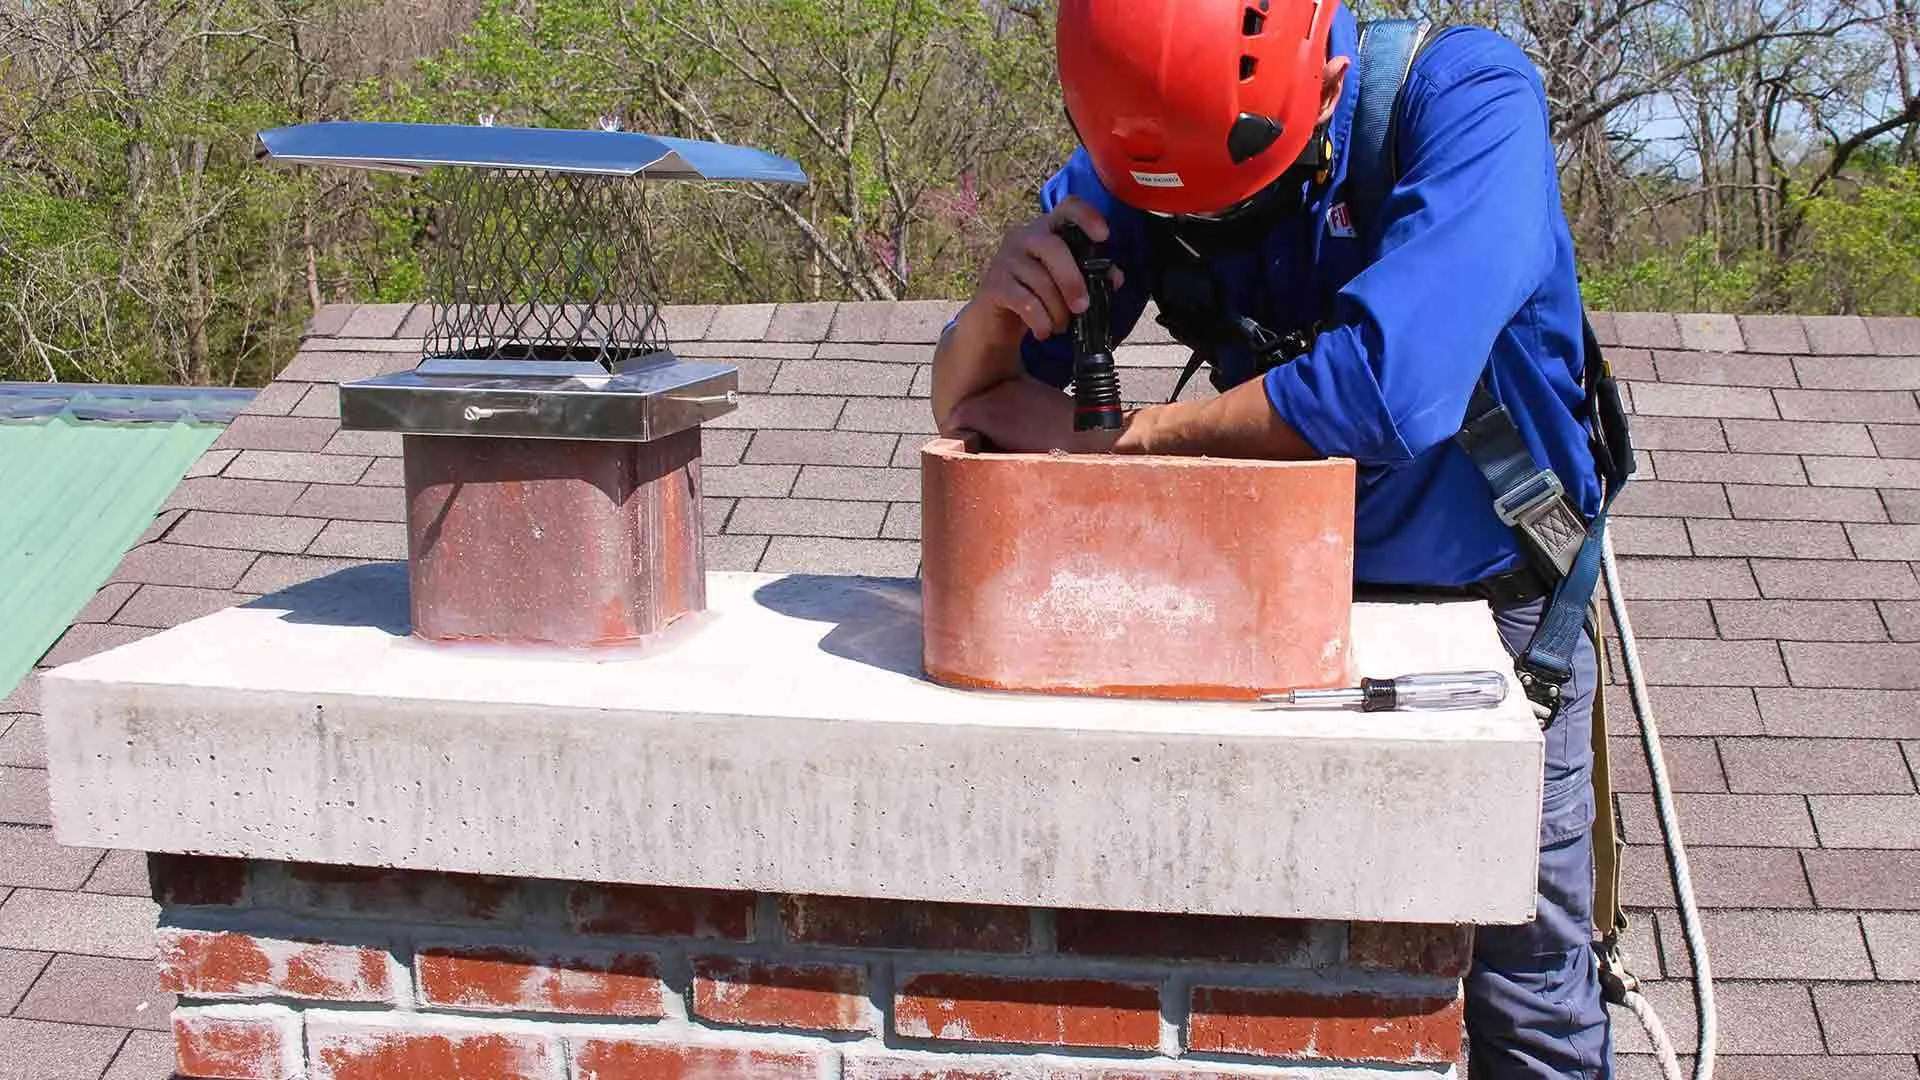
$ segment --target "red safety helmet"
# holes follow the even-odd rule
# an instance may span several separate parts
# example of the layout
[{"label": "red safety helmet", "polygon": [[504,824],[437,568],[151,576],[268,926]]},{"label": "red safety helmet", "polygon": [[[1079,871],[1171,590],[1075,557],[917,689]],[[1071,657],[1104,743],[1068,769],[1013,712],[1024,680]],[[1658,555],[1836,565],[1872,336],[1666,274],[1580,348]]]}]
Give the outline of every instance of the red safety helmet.
[{"label": "red safety helmet", "polygon": [[1068,115],[1104,187],[1124,203],[1145,211],[1179,215],[1224,213],[1262,193],[1293,166],[1308,146],[1318,124],[1329,31],[1338,0],[1061,0],[1056,27],[1058,68]]}]

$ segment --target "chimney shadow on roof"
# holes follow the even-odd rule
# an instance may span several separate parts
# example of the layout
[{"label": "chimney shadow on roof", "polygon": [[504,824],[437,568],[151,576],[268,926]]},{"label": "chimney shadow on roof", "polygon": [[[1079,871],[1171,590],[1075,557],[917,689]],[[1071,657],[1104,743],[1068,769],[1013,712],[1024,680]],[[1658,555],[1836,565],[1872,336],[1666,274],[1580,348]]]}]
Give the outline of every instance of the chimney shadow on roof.
[{"label": "chimney shadow on roof", "polygon": [[412,630],[407,564],[402,560],[349,567],[257,598],[241,606],[279,611],[284,622],[313,625],[370,627],[401,638],[410,635]]},{"label": "chimney shadow on roof", "polygon": [[917,580],[856,576],[789,574],[754,590],[754,600],[769,610],[800,620],[835,624],[819,644],[822,651],[835,656],[924,680],[921,606]]}]

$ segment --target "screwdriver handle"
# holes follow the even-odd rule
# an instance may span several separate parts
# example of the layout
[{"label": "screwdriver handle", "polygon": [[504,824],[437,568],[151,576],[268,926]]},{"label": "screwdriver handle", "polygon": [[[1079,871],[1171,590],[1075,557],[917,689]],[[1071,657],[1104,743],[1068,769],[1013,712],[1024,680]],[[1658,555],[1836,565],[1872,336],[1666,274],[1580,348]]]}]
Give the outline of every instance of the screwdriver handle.
[{"label": "screwdriver handle", "polygon": [[1415,674],[1385,679],[1362,679],[1362,710],[1370,712],[1409,708],[1432,709],[1451,709],[1493,706],[1504,700],[1507,693],[1507,680],[1501,673],[1493,671],[1466,671],[1462,672]]}]

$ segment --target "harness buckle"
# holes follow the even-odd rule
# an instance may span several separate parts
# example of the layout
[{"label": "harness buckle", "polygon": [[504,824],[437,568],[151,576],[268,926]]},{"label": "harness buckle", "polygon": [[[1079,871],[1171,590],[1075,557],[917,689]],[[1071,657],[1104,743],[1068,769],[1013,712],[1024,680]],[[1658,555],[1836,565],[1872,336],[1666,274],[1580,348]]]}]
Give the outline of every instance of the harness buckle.
[{"label": "harness buckle", "polygon": [[1495,509],[1501,521],[1511,527],[1522,527],[1536,521],[1551,509],[1551,504],[1565,496],[1564,483],[1552,469],[1541,469],[1510,490],[1499,495],[1495,502]]},{"label": "harness buckle", "polygon": [[1543,731],[1549,729],[1557,718],[1563,704],[1563,688],[1570,675],[1549,670],[1522,657],[1515,664],[1516,676],[1525,696],[1533,706]]},{"label": "harness buckle", "polygon": [[1567,499],[1564,483],[1552,469],[1540,469],[1495,498],[1494,507],[1499,520],[1522,534],[1535,551],[1536,556],[1563,576],[1569,573],[1585,539],[1586,524]]}]

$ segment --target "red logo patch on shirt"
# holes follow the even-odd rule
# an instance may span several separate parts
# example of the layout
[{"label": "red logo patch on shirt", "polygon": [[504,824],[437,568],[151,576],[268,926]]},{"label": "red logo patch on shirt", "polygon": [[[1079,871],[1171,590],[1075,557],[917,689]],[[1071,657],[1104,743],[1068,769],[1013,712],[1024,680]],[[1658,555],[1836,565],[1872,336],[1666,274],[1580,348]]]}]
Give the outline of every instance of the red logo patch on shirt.
[{"label": "red logo patch on shirt", "polygon": [[1343,202],[1332,205],[1328,212],[1327,221],[1330,234],[1336,237],[1351,238],[1356,235],[1348,206]]}]

